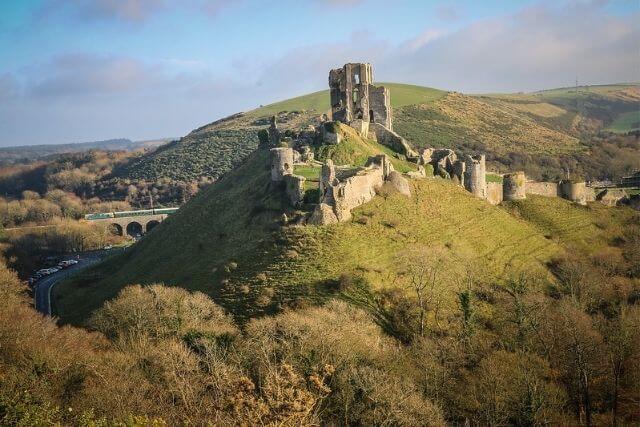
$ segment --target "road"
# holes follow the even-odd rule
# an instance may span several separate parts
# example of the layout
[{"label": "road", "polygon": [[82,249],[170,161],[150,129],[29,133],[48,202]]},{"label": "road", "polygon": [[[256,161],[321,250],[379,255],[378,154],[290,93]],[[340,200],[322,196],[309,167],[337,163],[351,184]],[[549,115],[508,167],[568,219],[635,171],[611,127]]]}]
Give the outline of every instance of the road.
[{"label": "road", "polygon": [[38,281],[35,287],[35,306],[38,312],[51,316],[52,314],[51,299],[52,289],[58,282],[99,261],[105,257],[110,252],[101,250],[83,253],[79,254],[79,259],[74,256],[69,256],[68,259],[77,259],[79,263],[45,277]]}]

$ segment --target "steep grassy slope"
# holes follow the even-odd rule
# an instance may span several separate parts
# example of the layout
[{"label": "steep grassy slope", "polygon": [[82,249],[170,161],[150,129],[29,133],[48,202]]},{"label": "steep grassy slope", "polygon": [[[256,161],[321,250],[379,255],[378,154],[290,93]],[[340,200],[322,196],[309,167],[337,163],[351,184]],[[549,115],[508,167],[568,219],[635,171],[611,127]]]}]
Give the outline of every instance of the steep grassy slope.
[{"label": "steep grassy slope", "polygon": [[536,228],[500,209],[475,198],[450,182],[433,179],[412,182],[413,198],[391,194],[374,200],[356,210],[353,222],[323,227],[281,227],[279,218],[284,206],[281,189],[275,188],[268,180],[267,154],[259,149],[238,169],[204,191],[129,251],[89,271],[74,281],[61,284],[54,293],[54,306],[63,321],[79,322],[127,284],[162,282],[205,292],[241,318],[272,312],[305,301],[320,301],[334,291],[332,287],[341,275],[348,273],[361,275],[376,288],[402,283],[403,265],[399,258],[405,251],[422,249],[439,254],[444,284],[451,290],[459,286],[465,268],[469,268],[478,281],[489,283],[512,271],[525,270],[546,275],[545,262],[563,249]]},{"label": "steep grassy slope", "polygon": [[629,208],[609,208],[599,203],[592,203],[587,206],[576,205],[566,200],[539,196],[529,196],[526,200],[509,202],[504,205],[505,209],[538,228],[544,235],[561,243],[572,251],[590,255],[608,245],[613,243],[617,236],[622,235],[626,224],[633,222],[637,224],[640,220],[640,215]]}]

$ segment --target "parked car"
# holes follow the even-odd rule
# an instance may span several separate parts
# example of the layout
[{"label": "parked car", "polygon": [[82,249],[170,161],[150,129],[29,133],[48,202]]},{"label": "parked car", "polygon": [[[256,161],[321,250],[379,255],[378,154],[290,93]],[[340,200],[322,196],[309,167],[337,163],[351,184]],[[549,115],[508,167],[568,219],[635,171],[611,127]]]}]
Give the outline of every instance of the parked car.
[{"label": "parked car", "polygon": [[113,248],[113,247],[112,245],[108,245],[104,247],[104,250],[109,250]]}]

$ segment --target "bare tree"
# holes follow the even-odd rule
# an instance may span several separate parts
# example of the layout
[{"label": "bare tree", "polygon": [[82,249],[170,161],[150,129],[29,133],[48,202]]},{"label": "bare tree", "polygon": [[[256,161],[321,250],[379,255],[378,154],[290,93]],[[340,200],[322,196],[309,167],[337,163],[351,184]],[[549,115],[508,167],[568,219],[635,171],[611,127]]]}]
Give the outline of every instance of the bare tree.
[{"label": "bare tree", "polygon": [[435,324],[438,325],[438,316],[441,304],[441,290],[438,286],[439,273],[443,270],[442,261],[442,253],[440,248],[419,247],[403,254],[403,262],[406,267],[406,273],[409,279],[408,285],[415,294],[417,301],[419,313],[419,333],[422,338],[426,329],[427,315],[429,311],[433,311]]}]

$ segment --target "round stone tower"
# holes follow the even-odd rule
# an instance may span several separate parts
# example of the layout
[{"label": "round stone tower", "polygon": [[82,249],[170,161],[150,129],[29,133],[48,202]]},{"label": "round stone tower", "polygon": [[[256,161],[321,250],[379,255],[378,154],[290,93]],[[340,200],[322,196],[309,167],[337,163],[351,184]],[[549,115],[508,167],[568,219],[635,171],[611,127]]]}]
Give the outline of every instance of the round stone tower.
[{"label": "round stone tower", "polygon": [[507,174],[503,175],[503,200],[517,200],[526,199],[526,177],[524,172],[520,171]]},{"label": "round stone tower", "polygon": [[294,162],[293,149],[285,147],[279,147],[270,149],[271,165],[271,181],[282,181],[284,176],[293,174],[293,166]]},{"label": "round stone tower", "polygon": [[584,205],[586,204],[586,186],[585,182],[576,182],[569,180],[564,180],[560,182],[560,193],[561,197],[570,201]]},{"label": "round stone tower", "polygon": [[464,180],[464,185],[466,189],[477,197],[484,199],[486,198],[486,176],[485,155],[476,155],[478,156],[465,155]]}]

